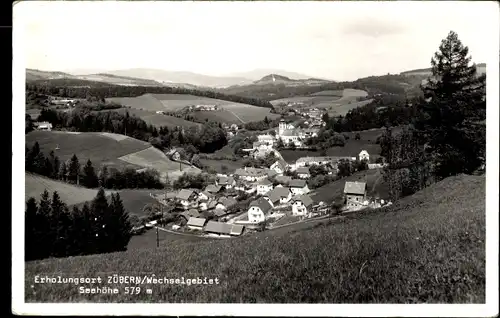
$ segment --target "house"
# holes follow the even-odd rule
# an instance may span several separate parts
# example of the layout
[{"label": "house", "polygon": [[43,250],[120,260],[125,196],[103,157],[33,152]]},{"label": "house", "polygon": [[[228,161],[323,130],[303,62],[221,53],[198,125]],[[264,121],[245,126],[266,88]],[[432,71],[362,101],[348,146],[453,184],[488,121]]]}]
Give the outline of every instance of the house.
[{"label": "house", "polygon": [[238,191],[242,191],[249,194],[256,192],[257,188],[256,184],[252,183],[249,183],[245,181],[238,181],[235,186],[234,189]]},{"label": "house", "polygon": [[301,138],[308,138],[317,137],[319,132],[319,129],[315,128],[306,128],[298,131],[300,139]]},{"label": "house", "polygon": [[53,126],[52,125],[51,123],[45,121],[43,122],[36,122],[33,124],[35,128],[36,129],[38,130],[51,131]]},{"label": "house", "polygon": [[181,155],[178,149],[172,148],[174,149],[170,149],[168,152],[164,153],[172,160],[177,160],[175,161],[181,160]]},{"label": "house", "polygon": [[273,149],[273,148],[272,144],[269,144],[265,142],[264,142],[257,141],[252,144],[253,149],[256,150],[263,152],[269,151]]},{"label": "house", "polygon": [[275,178],[276,182],[277,182],[282,185],[288,185],[289,183],[292,179],[290,176],[276,176]]},{"label": "house", "polygon": [[187,189],[183,189],[179,191],[179,192],[176,196],[176,198],[178,202],[181,206],[182,208],[186,209],[191,206],[192,206],[197,203],[196,202],[198,197],[198,195],[195,191]]},{"label": "house", "polygon": [[258,142],[264,143],[272,147],[274,145],[275,141],[275,137],[269,134],[262,134],[264,135],[259,135],[257,136],[258,140]]},{"label": "house", "polygon": [[277,187],[267,193],[264,197],[273,207],[279,206],[278,205],[287,203],[291,200],[292,196],[292,193],[288,187]]},{"label": "house", "polygon": [[203,228],[207,220],[205,218],[191,217],[190,217],[187,223],[187,225],[188,229],[195,230],[203,230]]},{"label": "house", "polygon": [[266,172],[264,169],[249,167],[246,167],[242,168],[237,168],[234,174],[243,180],[252,182],[264,180],[267,176]]},{"label": "house", "polygon": [[296,169],[296,172],[299,178],[304,179],[309,179],[311,175],[310,176],[309,168],[307,167],[300,167]]},{"label": "house", "polygon": [[257,184],[257,194],[260,195],[265,195],[265,194],[273,189],[273,185],[272,182],[267,179],[264,179]]},{"label": "house", "polygon": [[221,197],[217,202],[215,209],[226,210],[233,206],[237,204],[237,200],[233,198],[229,197]]},{"label": "house", "polygon": [[270,166],[270,169],[275,171],[279,174],[283,174],[286,170],[288,166],[288,165],[285,160],[281,159],[279,160],[278,160]]},{"label": "house", "polygon": [[293,199],[292,202],[292,215],[297,216],[304,216],[308,214],[311,210],[313,205],[313,201],[310,196],[306,195],[301,195],[298,197]]},{"label": "house", "polygon": [[208,210],[215,209],[215,208],[217,204],[217,200],[215,198],[210,198],[208,201],[204,201],[199,203],[198,208],[199,210],[204,211]]},{"label": "house", "polygon": [[344,160],[355,161],[357,157],[340,157],[328,156],[325,156],[321,157],[302,157],[296,160],[295,166],[296,168],[309,166],[314,165],[320,165],[335,164],[339,162],[340,160]]},{"label": "house", "polygon": [[346,203],[348,207],[354,207],[358,206],[364,202],[366,198],[366,183],[364,182],[356,182],[358,181],[352,182],[349,181],[345,183],[344,192]]},{"label": "house", "polygon": [[217,179],[216,184],[219,186],[225,187],[223,188],[227,189],[231,189],[235,186],[236,182],[233,177],[222,176]]},{"label": "house", "polygon": [[203,191],[198,194],[198,201],[207,201],[214,197],[214,194],[210,193],[211,192]]},{"label": "house", "polygon": [[156,111],[156,114],[160,114],[164,115],[165,114],[164,111]]},{"label": "house", "polygon": [[222,186],[218,185],[209,184],[211,185],[207,185],[207,187],[205,189],[206,192],[213,194],[219,193],[222,189]]},{"label": "house", "polygon": [[369,155],[367,151],[366,150],[362,150],[359,154],[359,159],[360,161],[367,160],[365,161],[369,162]]},{"label": "house", "polygon": [[293,144],[297,147],[301,147],[302,146],[302,142],[299,137],[296,131],[294,130],[284,130],[284,131],[280,133],[279,137],[282,141],[285,146]]},{"label": "house", "polygon": [[244,232],[244,226],[240,225],[223,223],[214,221],[209,221],[205,227],[204,232],[208,233],[209,234],[218,236],[222,237],[239,236]]},{"label": "house", "polygon": [[272,205],[265,199],[261,197],[261,198],[258,199],[251,202],[249,206],[248,213],[248,220],[251,222],[255,223],[259,223],[265,220],[265,217],[268,212],[272,209]]},{"label": "house", "polygon": [[270,178],[276,177],[277,176],[277,172],[274,170],[269,169],[265,169],[267,177]]},{"label": "house", "polygon": [[289,187],[293,195],[299,195],[306,194],[310,191],[307,184],[305,180],[299,179],[292,179],[289,184]]},{"label": "house", "polygon": [[237,124],[232,124],[230,127],[231,130],[236,132],[236,130],[237,132],[239,128]]}]

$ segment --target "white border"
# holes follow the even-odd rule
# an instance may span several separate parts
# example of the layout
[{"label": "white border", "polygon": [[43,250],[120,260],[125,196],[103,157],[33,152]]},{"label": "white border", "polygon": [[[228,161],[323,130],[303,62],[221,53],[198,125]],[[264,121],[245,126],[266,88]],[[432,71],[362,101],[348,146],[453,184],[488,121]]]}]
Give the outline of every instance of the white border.
[{"label": "white border", "polygon": [[13,34],[13,90],[12,135],[13,156],[12,169],[12,203],[13,211],[12,226],[13,230],[12,243],[12,311],[17,314],[54,315],[132,315],[201,315],[290,316],[419,316],[423,317],[438,316],[456,317],[493,316],[498,315],[498,217],[498,171],[499,159],[498,155],[499,83],[499,39],[498,6],[497,2],[491,2],[491,8],[478,23],[489,23],[489,34],[481,34],[492,46],[490,57],[486,60],[487,66],[487,169],[486,185],[487,202],[486,224],[487,232],[486,249],[487,253],[486,274],[486,304],[481,305],[346,305],[319,304],[315,305],[299,304],[260,304],[256,305],[248,304],[47,304],[24,304],[24,159],[24,148],[25,142],[22,121],[24,115],[25,77],[24,56],[21,25],[16,19],[17,13],[26,7],[26,1],[21,6],[18,2],[14,7]]}]

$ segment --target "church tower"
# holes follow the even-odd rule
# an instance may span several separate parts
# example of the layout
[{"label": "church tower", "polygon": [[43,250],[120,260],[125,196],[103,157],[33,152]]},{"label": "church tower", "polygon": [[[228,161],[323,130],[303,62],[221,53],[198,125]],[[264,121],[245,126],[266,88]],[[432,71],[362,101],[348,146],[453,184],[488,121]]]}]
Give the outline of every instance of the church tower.
[{"label": "church tower", "polygon": [[279,128],[278,133],[280,136],[283,135],[283,134],[286,129],[286,125],[287,127],[285,120],[283,119],[281,119],[279,123]]}]

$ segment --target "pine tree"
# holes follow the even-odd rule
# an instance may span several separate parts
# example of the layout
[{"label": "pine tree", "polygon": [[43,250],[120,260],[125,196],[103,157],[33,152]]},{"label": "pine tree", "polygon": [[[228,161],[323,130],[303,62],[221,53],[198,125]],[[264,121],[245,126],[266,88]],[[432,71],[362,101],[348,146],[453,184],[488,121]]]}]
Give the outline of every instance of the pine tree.
[{"label": "pine tree", "polygon": [[57,178],[59,170],[59,164],[60,166],[59,158],[55,155],[54,151],[51,151],[48,158],[51,165],[51,174],[48,176],[51,178]]},{"label": "pine tree", "polygon": [[78,184],[79,183],[80,165],[79,161],[76,155],[74,154],[68,162],[66,163],[68,172],[67,171],[68,177],[68,181]]},{"label": "pine tree", "polygon": [[49,194],[47,190],[45,189],[40,198],[38,207],[37,220],[36,224],[39,230],[39,240],[38,245],[40,258],[49,257],[52,252],[52,246],[55,239],[55,234],[52,230],[51,223],[51,202]]},{"label": "pine tree", "polygon": [[68,171],[67,170],[67,166],[65,162],[61,162],[59,166],[58,176],[58,180],[59,179],[63,181],[66,181],[67,179],[67,175]]},{"label": "pine tree", "polygon": [[100,188],[101,187],[107,187],[107,181],[109,176],[109,172],[107,166],[103,165],[100,170],[99,173],[98,180]]},{"label": "pine tree", "polygon": [[425,143],[435,166],[435,174],[439,179],[460,173],[470,173],[482,163],[480,157],[484,157],[485,149],[484,127],[474,123],[485,118],[485,76],[477,76],[476,64],[470,65],[471,58],[468,54],[468,48],[462,44],[455,32],[451,31],[441,44],[431,61],[433,78],[429,79],[427,84],[421,87],[428,102],[423,103],[420,108],[422,113],[415,123],[421,143]]},{"label": "pine tree", "polygon": [[82,184],[89,188],[94,188],[98,186],[98,179],[94,169],[92,165],[92,163],[90,159],[89,158],[86,164],[83,169],[83,177]]},{"label": "pine tree", "polygon": [[81,215],[81,225],[80,229],[82,244],[83,242],[83,254],[92,254],[97,253],[97,239],[96,235],[97,231],[96,221],[88,204],[86,203],[82,206]]},{"label": "pine tree", "polygon": [[31,197],[27,200],[26,204],[25,219],[25,261],[33,260],[38,258],[38,246],[39,242],[38,239],[37,216],[37,212],[38,208],[37,203],[35,199]]},{"label": "pine tree", "polygon": [[96,238],[96,253],[108,252],[108,243],[109,243],[106,226],[107,221],[107,217],[109,213],[109,206],[105,194],[104,189],[100,188],[96,196],[93,200],[90,207],[92,218],[93,216],[94,222],[92,227]]},{"label": "pine tree", "polygon": [[35,143],[32,147],[26,154],[25,161],[25,170],[30,172],[34,172],[35,159],[38,154],[39,154],[40,150],[40,148],[38,142],[35,142]]},{"label": "pine tree", "polygon": [[131,236],[131,231],[132,227],[130,222],[128,213],[125,209],[119,194],[117,193],[111,195],[110,212],[108,220],[106,227],[108,232],[110,236],[110,241],[111,245],[110,247],[111,251],[121,251],[126,250],[128,244]]},{"label": "pine tree", "polygon": [[53,250],[52,254],[57,257],[67,256],[70,249],[71,242],[69,242],[68,237],[70,225],[70,219],[68,214],[68,210],[66,204],[61,200],[59,195],[57,191],[53,191],[51,210],[51,222],[52,232],[55,233],[55,239],[53,243]]}]

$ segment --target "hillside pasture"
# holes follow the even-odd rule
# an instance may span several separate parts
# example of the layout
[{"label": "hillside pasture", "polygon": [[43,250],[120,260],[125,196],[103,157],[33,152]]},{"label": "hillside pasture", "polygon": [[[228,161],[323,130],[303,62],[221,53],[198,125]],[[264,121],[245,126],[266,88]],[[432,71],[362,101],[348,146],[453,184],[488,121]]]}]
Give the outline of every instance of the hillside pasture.
[{"label": "hillside pasture", "polygon": [[325,201],[323,202],[330,203],[336,200],[340,200],[343,196],[343,192],[346,181],[352,181],[365,182],[367,185],[367,195],[371,197],[376,197],[388,200],[388,186],[384,181],[381,169],[369,169],[371,170],[359,171],[348,177],[343,178],[328,184],[314,190],[310,193],[311,198],[316,202]]},{"label": "hillside pasture", "polygon": [[[31,197],[35,198],[38,202],[42,193],[46,189],[52,197],[53,191],[57,191],[61,198],[61,200],[69,206],[77,204],[94,199],[97,193],[97,189],[89,189],[63,182],[54,180],[41,176],[25,172],[25,200],[27,200]],[[107,191],[107,194],[111,194],[113,191]]]},{"label": "hillside pasture", "polygon": [[[160,230],[158,232],[158,240],[160,248],[168,246],[182,246],[192,242],[195,243],[202,241],[206,241],[210,240],[210,239],[194,235],[186,235],[173,233]],[[145,233],[138,235],[132,236],[126,249],[131,252],[137,251],[137,252],[145,249],[149,250],[156,247],[157,242],[156,233],[156,229],[148,229]]]},{"label": "hillside pasture", "polygon": [[[208,167],[212,168],[218,173],[233,173],[236,169],[244,167],[243,166],[241,160],[235,160],[237,161],[230,160],[226,160],[204,159],[200,159],[200,162],[204,165]],[[222,168],[224,165],[227,169],[226,171]]]},{"label": "hillside pasture", "polygon": [[232,113],[236,117],[243,123],[245,123],[264,120],[266,116],[269,120],[275,119],[280,117],[280,115],[272,113],[270,108],[254,106],[245,104],[237,103],[230,103],[221,106],[221,108]]},{"label": "hillside pasture", "polygon": [[153,97],[150,94],[146,94],[141,96],[135,97],[122,97],[106,98],[106,102],[119,104],[120,105],[140,110],[151,111],[149,112],[163,111],[167,110],[163,104],[157,99]]},{"label": "hillside pasture", "polygon": [[238,125],[243,123],[239,118],[235,116],[235,114],[229,111],[225,110],[217,110],[215,111],[195,111],[190,113],[196,120],[204,122],[204,121],[230,124],[236,124]]},{"label": "hillside pasture", "polygon": [[175,180],[184,173],[199,173],[201,170],[195,167],[188,166],[172,161],[161,151],[151,146],[149,148],[120,157],[118,159],[127,163],[145,168],[151,168],[156,170],[159,172],[163,179],[167,178],[170,180]]},{"label": "hillside pasture", "polygon": [[[158,128],[163,126],[170,127],[177,127],[177,126],[186,128],[195,127],[201,127],[201,123],[196,123],[172,116],[160,114],[158,114],[154,111],[150,111],[133,108],[118,108],[120,109],[106,110],[104,111],[115,111],[121,114],[128,112],[130,116],[135,116],[144,120],[147,124],[152,125]],[[99,112],[104,112],[103,110]]]},{"label": "hillside pasture", "polygon": [[[249,235],[234,239],[204,240],[193,242],[180,242],[163,239],[160,248],[156,248],[154,231],[148,231],[149,237],[143,235],[144,246],[124,252],[59,259],[50,259],[25,262],[25,301],[29,303],[40,302],[89,302],[150,303],[168,299],[169,303],[385,303],[409,304],[430,303],[438,304],[485,303],[485,176],[460,176],[448,178],[382,209],[368,210],[318,222],[304,223],[302,228],[291,226]],[[60,272],[69,277],[94,277],[99,272],[119,273],[123,275],[135,275],[141,273],[165,273],[166,268],[170,277],[183,277],[189,272],[220,279],[218,285],[142,285],[141,288],[154,288],[154,294],[141,293],[137,295],[115,294],[82,294],[71,284],[33,284],[36,275],[57,276]],[[116,284],[109,287],[124,288]]]},{"label": "hillside pasture", "polygon": [[82,166],[89,158],[95,168],[105,165],[120,168],[128,167],[137,168],[141,167],[141,165],[128,164],[118,159],[119,157],[149,148],[150,144],[139,140],[121,135],[117,135],[108,133],[92,132],[75,132],[53,131],[32,131],[26,135],[26,146],[31,148],[35,141],[39,143],[41,151],[47,154],[53,150],[60,160],[66,161],[76,154]]}]

